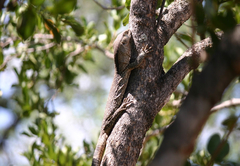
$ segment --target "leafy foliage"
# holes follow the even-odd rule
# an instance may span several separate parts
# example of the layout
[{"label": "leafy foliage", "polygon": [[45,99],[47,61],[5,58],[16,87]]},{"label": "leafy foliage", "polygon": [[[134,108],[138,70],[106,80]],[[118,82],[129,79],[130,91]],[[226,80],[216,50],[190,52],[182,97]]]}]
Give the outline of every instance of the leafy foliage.
[{"label": "leafy foliage", "polygon": [[[32,144],[29,151],[24,153],[24,157],[25,155],[29,161],[31,165],[35,166],[36,165],[43,165],[43,166],[47,165],[66,166],[64,165],[75,166],[90,165],[91,161],[91,158],[93,150],[93,146],[84,141],[84,155],[83,155],[79,157],[76,152],[72,150],[71,146],[67,145],[64,144],[64,137],[60,135],[57,135],[56,132],[57,126],[53,123],[53,119],[56,114],[51,114],[50,116],[46,114],[41,114],[41,117],[36,119],[36,120],[33,126],[28,126],[29,132],[25,132],[21,133],[29,137],[36,137],[36,141]],[[39,155],[36,155],[36,151],[37,153]]]}]

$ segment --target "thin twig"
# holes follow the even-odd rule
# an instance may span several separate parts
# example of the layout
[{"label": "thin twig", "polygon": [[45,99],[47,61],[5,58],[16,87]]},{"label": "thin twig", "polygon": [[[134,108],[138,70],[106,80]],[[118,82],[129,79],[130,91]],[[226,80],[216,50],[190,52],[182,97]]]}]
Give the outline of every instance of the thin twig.
[{"label": "thin twig", "polygon": [[[240,105],[240,98],[232,98],[232,99],[225,101],[217,105],[212,108],[210,114],[211,112],[211,114],[216,112],[221,109],[225,108],[234,107]],[[170,104],[168,104],[174,107],[179,107],[181,102],[182,102],[182,99],[178,100],[172,100],[174,101]]]},{"label": "thin twig", "polygon": [[113,59],[114,58],[114,54],[109,51],[104,49],[97,45],[95,45],[96,50],[97,49],[107,56],[108,58]]},{"label": "thin twig", "polygon": [[18,38],[16,37],[11,37],[4,39],[7,41],[3,42],[1,40],[0,45],[0,47],[4,48],[5,47],[9,45],[10,44],[12,44],[10,43],[14,41]]},{"label": "thin twig", "polygon": [[240,105],[240,98],[232,98],[232,99],[225,101],[220,104],[215,106],[211,109],[211,113],[213,113],[221,109],[235,106]]},{"label": "thin twig", "polygon": [[72,57],[77,55],[84,51],[86,49],[80,45],[82,44],[78,44],[76,49],[74,49],[76,50],[72,52],[67,55],[66,58],[68,57]]}]

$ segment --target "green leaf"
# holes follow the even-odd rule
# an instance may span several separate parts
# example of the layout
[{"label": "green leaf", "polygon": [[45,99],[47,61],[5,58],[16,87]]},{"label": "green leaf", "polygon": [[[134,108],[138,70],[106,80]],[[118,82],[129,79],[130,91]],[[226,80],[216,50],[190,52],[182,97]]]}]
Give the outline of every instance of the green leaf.
[{"label": "green leaf", "polygon": [[65,73],[65,81],[67,84],[71,84],[76,76],[78,75],[74,73],[73,72],[66,68]]},{"label": "green leaf", "polygon": [[58,14],[66,14],[72,12],[75,7],[77,3],[77,0],[61,0],[59,1],[58,1],[54,4],[53,8],[50,9],[50,13],[51,11],[52,13],[57,15]]},{"label": "green leaf", "polygon": [[86,31],[86,35],[87,33],[86,37],[89,39],[94,35],[95,31],[95,23],[94,22],[90,22],[87,24]]},{"label": "green leaf", "polygon": [[23,154],[28,160],[29,158],[29,162],[31,160],[32,156],[33,155],[29,152],[24,152]]},{"label": "green leaf", "polygon": [[126,26],[129,22],[129,12],[127,15],[123,20],[123,25]]},{"label": "green leaf", "polygon": [[110,30],[107,22],[104,22],[104,24],[106,28],[105,33],[107,36],[106,43],[109,44],[110,43],[112,39],[112,35],[111,30]]},{"label": "green leaf", "polygon": [[30,3],[36,6],[38,6],[43,4],[45,0],[30,0]]},{"label": "green leaf", "polygon": [[50,144],[49,135],[48,135],[45,133],[43,133],[42,138],[42,142],[47,146],[51,145]]},{"label": "green leaf", "polygon": [[18,45],[21,41],[22,40],[15,40],[14,43],[14,47],[17,47]]},{"label": "green leaf", "polygon": [[208,152],[212,155],[215,151],[221,140],[220,139],[220,135],[219,134],[215,134],[213,135],[212,135],[208,143],[207,148]]},{"label": "green leaf", "polygon": [[87,70],[83,65],[79,64],[78,66],[83,72],[88,73]]},{"label": "green leaf", "polygon": [[43,15],[43,19],[45,23],[46,24],[44,24],[47,30],[48,29],[49,30],[52,35],[53,35],[55,40],[56,40],[57,43],[60,43],[61,41],[61,36],[58,29],[57,29],[55,25],[51,19],[48,19],[44,18],[44,17]]},{"label": "green leaf", "polygon": [[4,60],[3,54],[1,49],[0,56],[0,66],[3,62],[3,58]]},{"label": "green leaf", "polygon": [[27,8],[27,10],[26,10],[20,14],[20,15],[17,22],[17,31],[20,36],[25,40],[31,36],[32,36],[34,31],[35,31],[35,27],[37,23],[37,20],[36,15],[31,8]]},{"label": "green leaf", "polygon": [[58,155],[54,152],[54,148],[55,146],[52,142],[52,144],[48,146],[48,153],[50,158],[54,160],[56,160],[57,156]]},{"label": "green leaf", "polygon": [[46,58],[45,61],[45,65],[48,70],[51,66],[51,60],[48,58]]},{"label": "green leaf", "polygon": [[60,165],[65,165],[66,163],[66,158],[64,153],[60,150],[58,156],[58,158]]},{"label": "green leaf", "polygon": [[223,148],[221,149],[217,152],[216,151],[218,147],[221,142],[221,139],[219,134],[216,134],[212,135],[208,143],[207,148],[208,152],[212,155],[216,153],[217,153],[217,155],[215,159],[216,160],[214,161],[221,162],[225,156],[229,153],[229,144],[228,142],[224,144]]},{"label": "green leaf", "polygon": [[61,51],[63,52],[59,52],[59,53],[55,55],[56,65],[56,67],[61,68],[59,67],[64,66],[65,62],[65,59],[64,61],[66,54],[65,56],[65,52]]},{"label": "green leaf", "polygon": [[186,34],[180,33],[178,34],[181,39],[191,42],[192,39],[190,35]]},{"label": "green leaf", "polygon": [[86,53],[83,57],[83,59],[87,61],[94,62],[94,60],[92,56],[92,53],[90,51]]},{"label": "green leaf", "polygon": [[34,155],[34,149],[41,150],[40,146],[36,144],[38,143],[34,142],[32,146],[32,152]]},{"label": "green leaf", "polygon": [[113,6],[117,6],[121,5],[119,1],[120,0],[112,0],[112,2]]},{"label": "green leaf", "polygon": [[238,119],[239,118],[233,115],[230,116],[222,122],[222,125],[226,126],[228,129],[233,127],[234,124],[235,126],[235,124]]},{"label": "green leaf", "polygon": [[29,137],[32,137],[32,135],[30,135],[30,134],[26,132],[23,132],[20,134],[25,135]]},{"label": "green leaf", "polygon": [[84,29],[82,25],[73,18],[75,17],[69,16],[65,17],[64,18],[62,21],[66,24],[70,25],[74,31],[77,36],[80,36],[84,34]]},{"label": "green leaf", "polygon": [[129,11],[130,9],[131,0],[126,0],[125,2],[125,6]]},{"label": "green leaf", "polygon": [[32,134],[37,135],[38,135],[38,131],[34,128],[36,127],[30,126],[27,128],[30,130]]},{"label": "green leaf", "polygon": [[121,22],[120,20],[114,20],[114,29],[116,30],[120,28]]}]

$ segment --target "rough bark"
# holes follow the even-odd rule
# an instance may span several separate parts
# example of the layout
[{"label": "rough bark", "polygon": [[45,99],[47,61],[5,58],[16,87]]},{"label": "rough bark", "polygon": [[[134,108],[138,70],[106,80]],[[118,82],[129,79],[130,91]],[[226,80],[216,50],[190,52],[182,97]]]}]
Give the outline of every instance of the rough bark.
[{"label": "rough bark", "polygon": [[216,49],[210,61],[199,75],[194,78],[192,86],[186,99],[181,107],[176,119],[170,127],[165,132],[163,141],[151,166],[157,166],[161,165],[168,166],[179,166],[183,165],[187,158],[193,150],[196,139],[206,121],[211,113],[211,109],[221,98],[222,94],[225,89],[234,78],[240,74],[240,27],[238,27],[230,34],[225,36],[219,45]]},{"label": "rough bark", "polygon": [[191,11],[189,2],[185,0],[177,0],[171,4],[168,8],[164,10],[162,19],[158,27],[156,27],[156,18],[155,13],[157,0],[148,0],[144,1],[136,0],[131,0],[130,21],[130,29],[132,33],[134,44],[132,49],[134,58],[136,57],[144,46],[148,45],[152,46],[153,52],[146,59],[143,66],[132,71],[129,81],[127,89],[124,96],[130,99],[133,103],[126,111],[117,122],[108,139],[105,153],[102,164],[105,165],[135,165],[138,159],[143,140],[147,131],[151,126],[155,116],[167,102],[171,94],[182,80],[193,68],[197,67],[200,61],[200,57],[201,53],[205,48],[210,46],[211,42],[209,38],[202,41],[192,46],[166,74],[163,71],[162,65],[164,57],[163,52],[163,47],[180,26],[191,16]]}]

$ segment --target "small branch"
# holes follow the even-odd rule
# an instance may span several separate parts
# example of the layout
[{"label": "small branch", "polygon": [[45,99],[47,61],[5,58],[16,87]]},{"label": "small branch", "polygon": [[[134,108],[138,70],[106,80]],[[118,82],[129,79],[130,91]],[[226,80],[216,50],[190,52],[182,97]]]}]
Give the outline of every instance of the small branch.
[{"label": "small branch", "polygon": [[103,9],[106,10],[120,10],[124,8],[126,6],[112,7],[106,7],[101,4],[96,0],[93,0],[95,3]]},{"label": "small branch", "polygon": [[66,58],[68,57],[72,57],[77,55],[84,51],[86,49],[83,47],[79,44],[78,44],[76,49],[74,49],[76,50],[72,52],[67,55]]},{"label": "small branch", "polygon": [[[234,107],[240,105],[240,98],[232,98],[232,99],[225,101],[217,105],[212,108],[210,113],[212,114],[213,113],[217,112],[217,111],[225,108]],[[179,107],[181,102],[182,102],[181,98],[180,100],[174,100],[171,105],[172,106],[177,108]]]},{"label": "small branch", "polygon": [[160,22],[159,21],[158,31],[159,37],[162,41],[164,45],[167,43],[172,36],[184,22],[188,20],[192,14],[192,10],[189,1],[185,0],[178,0],[173,2],[164,10],[168,12],[164,12],[164,13]]},{"label": "small branch", "polygon": [[17,56],[17,54],[14,56],[10,56],[6,57],[6,58],[2,64],[0,66],[0,71],[2,71],[8,62],[15,57],[18,57],[20,55],[18,54]]},{"label": "small branch", "polygon": [[211,113],[213,113],[219,110],[224,108],[233,107],[239,105],[240,105],[240,98],[232,98],[232,99],[225,101],[220,104],[215,106],[211,109]]},{"label": "small branch", "polygon": [[109,51],[104,49],[97,45],[93,46],[100,51],[108,57],[108,58],[113,59],[114,58],[114,54]]},{"label": "small branch", "polygon": [[35,34],[33,38],[38,38],[49,39],[53,39],[54,38],[53,35],[49,34]]},{"label": "small branch", "polygon": [[25,52],[30,53],[37,51],[35,52],[41,52],[41,51],[50,49],[50,48],[55,46],[57,44],[53,42],[48,44],[47,44],[43,46],[37,47],[36,48],[36,49],[32,48],[26,49],[28,50]]},{"label": "small branch", "polygon": [[[169,70],[162,78],[162,90],[168,94],[165,94],[170,96],[179,84],[188,73],[193,69],[197,67],[198,67],[199,63],[205,61],[207,56],[205,52],[205,49],[212,46],[212,42],[210,38],[207,38],[195,44],[184,53],[175,63]],[[169,89],[169,85],[170,86],[172,87],[170,91]]]},{"label": "small branch", "polygon": [[92,45],[83,47],[80,45],[77,46],[76,50],[72,52],[68,55],[66,56],[69,57],[75,56],[86,50],[91,49],[89,48],[93,48],[97,49],[108,57],[108,58],[113,59],[114,57],[113,53],[109,52],[111,51],[106,50],[95,44]]},{"label": "small branch", "polygon": [[2,47],[3,48],[7,46],[12,42],[18,39],[16,38],[18,37],[10,37],[5,39],[7,40],[4,42],[1,41],[0,43],[0,47]]}]

